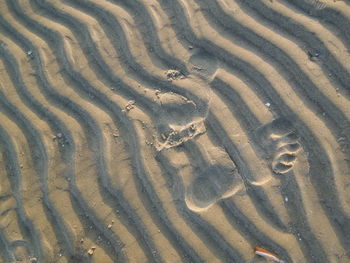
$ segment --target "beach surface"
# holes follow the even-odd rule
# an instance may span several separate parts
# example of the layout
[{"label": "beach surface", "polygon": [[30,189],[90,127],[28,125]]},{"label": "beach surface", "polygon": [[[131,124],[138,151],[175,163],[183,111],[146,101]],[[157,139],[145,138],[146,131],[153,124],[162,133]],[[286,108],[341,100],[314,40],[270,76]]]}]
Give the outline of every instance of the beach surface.
[{"label": "beach surface", "polygon": [[345,263],[350,261],[350,0],[42,0],[0,0],[0,262],[61,263],[225,262],[246,263],[272,262],[253,251],[265,251],[281,263]]}]

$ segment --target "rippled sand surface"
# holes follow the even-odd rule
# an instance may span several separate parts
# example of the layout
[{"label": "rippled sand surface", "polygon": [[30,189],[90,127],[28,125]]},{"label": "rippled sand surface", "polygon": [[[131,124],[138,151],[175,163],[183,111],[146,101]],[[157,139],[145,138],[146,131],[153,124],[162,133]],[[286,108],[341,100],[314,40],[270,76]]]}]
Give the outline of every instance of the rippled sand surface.
[{"label": "rippled sand surface", "polygon": [[0,262],[80,263],[159,262],[228,262],[247,263],[268,262],[262,257],[254,254],[254,248],[260,247],[272,252],[283,262],[350,263],[350,4],[349,0],[47,0],[0,0]]}]

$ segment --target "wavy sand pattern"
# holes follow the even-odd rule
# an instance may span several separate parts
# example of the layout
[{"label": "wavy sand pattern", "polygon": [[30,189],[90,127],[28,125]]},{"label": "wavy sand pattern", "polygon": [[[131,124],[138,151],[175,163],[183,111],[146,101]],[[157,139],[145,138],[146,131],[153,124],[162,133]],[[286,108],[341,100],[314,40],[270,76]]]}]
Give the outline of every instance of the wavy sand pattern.
[{"label": "wavy sand pattern", "polygon": [[277,254],[285,262],[350,262],[350,21],[350,0],[233,0],[1,0],[0,21],[0,262],[40,262],[44,263],[99,262],[268,262],[254,254],[254,247],[262,247]]}]

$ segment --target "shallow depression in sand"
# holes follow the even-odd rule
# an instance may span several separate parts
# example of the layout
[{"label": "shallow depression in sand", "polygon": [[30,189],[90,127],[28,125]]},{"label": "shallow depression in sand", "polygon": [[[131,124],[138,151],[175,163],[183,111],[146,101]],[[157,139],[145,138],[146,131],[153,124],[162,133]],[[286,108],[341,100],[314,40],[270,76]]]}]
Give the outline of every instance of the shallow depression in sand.
[{"label": "shallow depression in sand", "polygon": [[2,0],[0,9],[0,262],[65,263],[164,262],[264,262],[263,256],[268,254],[281,262],[350,262],[350,151],[350,59],[349,52],[350,0],[263,0],[259,1],[225,0]]}]

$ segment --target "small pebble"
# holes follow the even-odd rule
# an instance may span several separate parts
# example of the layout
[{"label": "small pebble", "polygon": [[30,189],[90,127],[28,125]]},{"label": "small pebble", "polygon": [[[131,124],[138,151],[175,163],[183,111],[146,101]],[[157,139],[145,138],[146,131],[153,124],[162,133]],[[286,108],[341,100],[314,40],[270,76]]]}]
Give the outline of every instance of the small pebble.
[{"label": "small pebble", "polygon": [[92,247],[88,250],[87,254],[88,252],[88,255],[92,256],[94,253],[96,249],[96,247]]}]

